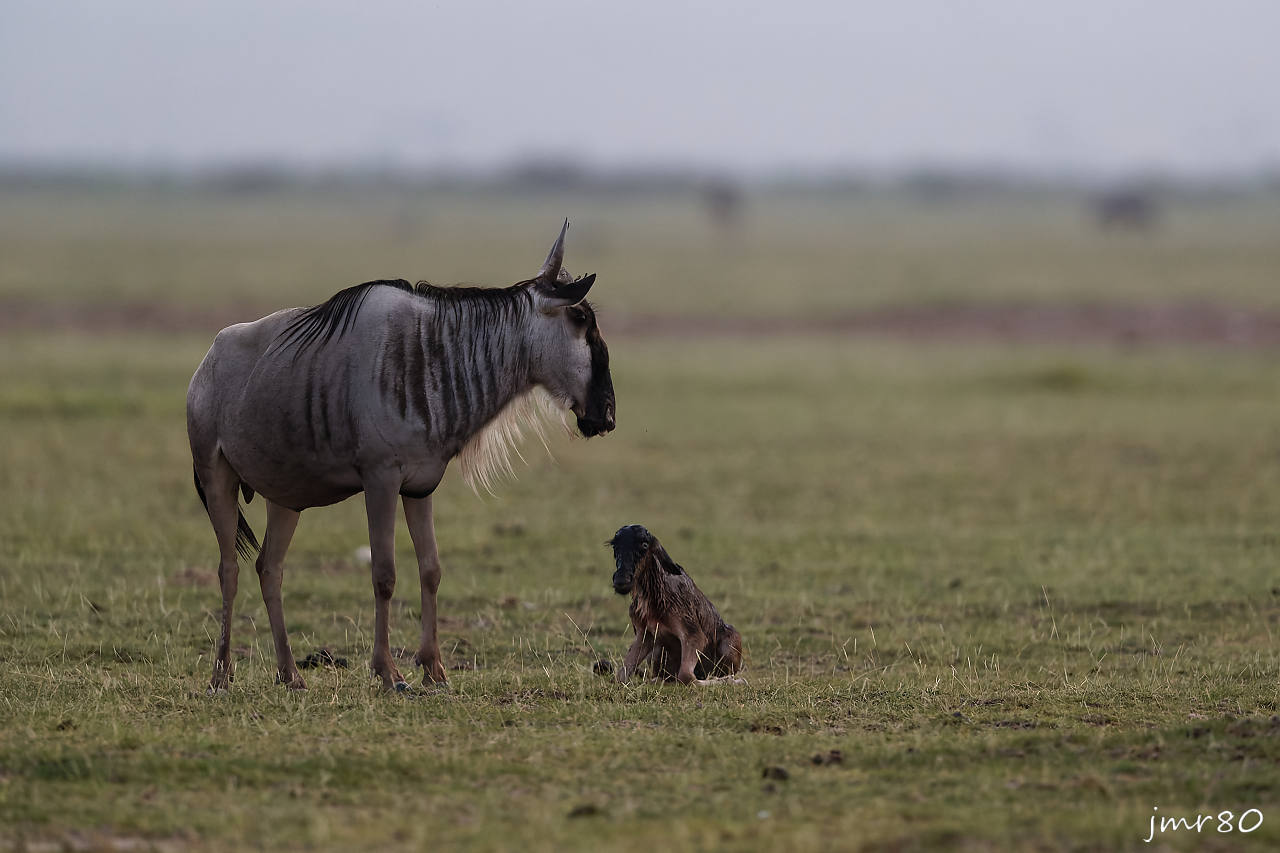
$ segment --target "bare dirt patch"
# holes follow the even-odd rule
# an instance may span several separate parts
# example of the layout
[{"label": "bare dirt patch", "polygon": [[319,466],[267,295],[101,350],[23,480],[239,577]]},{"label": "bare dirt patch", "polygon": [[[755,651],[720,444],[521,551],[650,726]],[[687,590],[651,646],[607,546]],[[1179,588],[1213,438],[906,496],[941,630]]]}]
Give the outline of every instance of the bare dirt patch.
[{"label": "bare dirt patch", "polygon": [[[1111,343],[1125,345],[1188,344],[1251,348],[1280,346],[1280,311],[1253,309],[1205,301],[1150,304],[1116,304],[1094,303],[1044,304],[1017,303],[900,305],[821,314],[758,317],[697,314],[609,314],[604,323],[606,334],[638,338],[697,336],[770,336],[791,335],[872,336],[926,341],[954,339],[1015,343]],[[209,309],[162,303],[59,304],[16,298],[0,298],[0,331],[165,332],[214,332],[228,325],[264,316],[280,306],[231,306]]]}]

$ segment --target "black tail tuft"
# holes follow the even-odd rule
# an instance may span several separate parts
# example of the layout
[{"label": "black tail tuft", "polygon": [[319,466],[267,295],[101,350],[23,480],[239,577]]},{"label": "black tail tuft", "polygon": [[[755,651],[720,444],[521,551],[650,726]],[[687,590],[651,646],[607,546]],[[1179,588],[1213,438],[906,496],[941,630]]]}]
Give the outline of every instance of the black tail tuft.
[{"label": "black tail tuft", "polygon": [[195,488],[203,506],[207,511],[208,509],[207,498],[198,474],[193,464],[193,475]]},{"label": "black tail tuft", "polygon": [[[238,519],[236,539],[236,546],[239,556],[245,559],[250,559],[261,550],[261,546],[243,514],[238,509]],[[193,475],[195,487],[198,495],[207,513],[208,509],[207,498],[197,472],[193,465]],[[246,495],[246,501],[250,500],[253,493],[251,489],[242,485],[242,490]]]},{"label": "black tail tuft", "polygon": [[261,546],[242,512],[238,512],[238,520],[236,544],[239,555],[246,560],[250,559],[261,550]]}]

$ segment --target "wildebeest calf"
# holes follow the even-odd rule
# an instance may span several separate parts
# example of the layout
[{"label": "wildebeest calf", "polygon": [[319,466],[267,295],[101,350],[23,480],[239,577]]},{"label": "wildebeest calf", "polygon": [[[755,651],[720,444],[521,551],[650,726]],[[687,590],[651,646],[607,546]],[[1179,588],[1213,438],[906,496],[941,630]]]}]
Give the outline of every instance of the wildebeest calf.
[{"label": "wildebeest calf", "polygon": [[618,594],[631,594],[630,618],[636,637],[615,677],[624,684],[646,659],[650,664],[650,675],[684,683],[713,676],[731,675],[741,668],[742,640],[738,632],[724,621],[714,606],[684,570],[669,555],[657,538],[641,525],[630,525],[620,528],[609,543],[613,549],[616,567],[612,585]]}]

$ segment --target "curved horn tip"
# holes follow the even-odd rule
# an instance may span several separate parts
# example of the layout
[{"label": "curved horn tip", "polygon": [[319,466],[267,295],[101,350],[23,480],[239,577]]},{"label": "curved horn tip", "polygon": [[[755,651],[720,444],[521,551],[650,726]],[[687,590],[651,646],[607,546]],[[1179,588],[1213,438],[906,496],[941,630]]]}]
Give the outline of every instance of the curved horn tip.
[{"label": "curved horn tip", "polygon": [[539,277],[552,282],[558,277],[563,261],[564,241],[570,221],[566,216],[561,230],[548,255],[540,272]]}]

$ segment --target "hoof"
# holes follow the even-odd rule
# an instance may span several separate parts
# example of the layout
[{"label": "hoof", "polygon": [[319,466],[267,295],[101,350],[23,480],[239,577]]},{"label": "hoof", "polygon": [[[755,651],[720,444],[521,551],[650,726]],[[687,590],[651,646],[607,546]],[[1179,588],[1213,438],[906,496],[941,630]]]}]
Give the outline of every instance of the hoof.
[{"label": "hoof", "polygon": [[397,695],[409,699],[416,699],[450,694],[450,690],[447,685],[428,682],[418,687],[402,681],[397,683],[390,689]]},{"label": "hoof", "polygon": [[415,655],[414,660],[415,665],[422,668],[424,673],[424,684],[428,682],[445,683],[447,679],[444,668],[437,657],[428,659],[424,658],[420,655]]},{"label": "hoof", "polygon": [[291,690],[307,690],[307,685],[301,675],[295,669],[293,672],[279,671],[276,677],[276,684],[284,685]]}]

